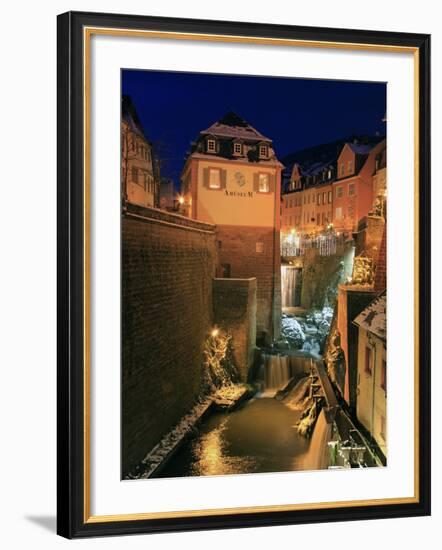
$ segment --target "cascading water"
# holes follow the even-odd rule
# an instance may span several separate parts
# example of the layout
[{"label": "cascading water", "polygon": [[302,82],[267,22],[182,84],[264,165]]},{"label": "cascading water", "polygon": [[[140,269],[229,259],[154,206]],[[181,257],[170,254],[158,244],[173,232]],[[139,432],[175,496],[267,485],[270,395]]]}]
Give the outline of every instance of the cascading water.
[{"label": "cascading water", "polygon": [[332,424],[327,423],[324,410],[321,410],[315,426],[308,451],[302,461],[302,469],[315,470],[326,469],[329,465],[329,452],[328,443],[332,437]]},{"label": "cascading water", "polygon": [[262,391],[275,393],[285,387],[294,376],[298,379],[309,372],[310,358],[305,355],[299,354],[300,355],[292,354],[288,355],[263,353],[261,357],[261,363],[258,373],[257,382],[261,385]]},{"label": "cascading water", "polygon": [[300,306],[301,277],[301,269],[290,266],[281,266],[281,279],[282,301],[282,308],[288,308]]},{"label": "cascading water", "polygon": [[263,390],[267,392],[271,391],[275,392],[285,386],[289,381],[291,377],[291,371],[289,357],[285,355],[273,355],[262,353],[262,360],[259,372],[258,379],[262,386]]},{"label": "cascading water", "polygon": [[295,410],[303,411],[310,402],[311,400],[310,396],[311,378],[307,376],[302,378],[290,389],[290,385],[284,390],[278,393],[276,398],[282,401],[286,405],[292,409]]}]

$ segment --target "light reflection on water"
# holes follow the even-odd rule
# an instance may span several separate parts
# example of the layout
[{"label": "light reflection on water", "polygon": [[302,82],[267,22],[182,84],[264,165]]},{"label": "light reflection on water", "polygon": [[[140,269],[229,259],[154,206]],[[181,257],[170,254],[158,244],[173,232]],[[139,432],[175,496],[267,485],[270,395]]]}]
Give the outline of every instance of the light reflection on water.
[{"label": "light reflection on water", "polygon": [[291,409],[276,399],[264,397],[252,400],[239,410],[229,413],[215,413],[205,420],[196,435],[186,442],[160,473],[160,477],[229,475],[243,473],[283,472],[306,468],[301,459],[309,448],[309,442],[297,433],[295,426],[299,418],[300,412]]}]

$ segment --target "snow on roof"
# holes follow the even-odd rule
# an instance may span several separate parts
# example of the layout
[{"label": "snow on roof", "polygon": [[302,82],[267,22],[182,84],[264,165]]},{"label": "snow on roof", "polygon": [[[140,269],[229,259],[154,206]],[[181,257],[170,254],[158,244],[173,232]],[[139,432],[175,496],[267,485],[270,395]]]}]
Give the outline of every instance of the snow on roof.
[{"label": "snow on roof", "polygon": [[372,333],[383,340],[386,340],[386,334],[387,330],[386,321],[386,294],[385,292],[374,300],[354,319],[354,323],[367,331]]},{"label": "snow on roof", "polygon": [[212,135],[222,137],[242,139],[254,141],[264,141],[271,142],[271,140],[258,131],[243,119],[234,113],[232,112],[226,114],[219,120],[206,129],[201,132],[202,135]]},{"label": "snow on roof", "polygon": [[355,154],[364,155],[368,155],[373,148],[373,144],[364,144],[348,143],[348,145],[352,150]]},{"label": "snow on roof", "polygon": [[307,167],[303,168],[302,170],[302,174],[307,176],[311,176],[322,173],[324,170],[328,170],[329,169],[333,166],[333,160],[329,160],[325,162],[316,162]]}]

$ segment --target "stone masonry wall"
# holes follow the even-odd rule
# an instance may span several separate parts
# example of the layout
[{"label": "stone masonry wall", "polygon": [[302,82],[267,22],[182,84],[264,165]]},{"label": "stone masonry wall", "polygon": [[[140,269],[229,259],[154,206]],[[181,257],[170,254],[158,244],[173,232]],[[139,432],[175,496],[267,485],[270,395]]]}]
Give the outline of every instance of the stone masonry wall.
[{"label": "stone masonry wall", "polygon": [[240,373],[242,381],[247,381],[249,369],[253,366],[254,352],[256,345],[256,301],[257,287],[255,278],[245,279],[238,279],[216,278],[213,282],[213,295],[214,323],[222,330],[228,329],[232,336],[233,352],[235,363]]},{"label": "stone masonry wall", "polygon": [[257,277],[257,334],[258,340],[264,339],[268,341],[279,338],[281,309],[281,277],[279,231],[266,227],[233,226],[219,225],[217,229],[218,248],[219,262],[221,266],[228,264],[231,272],[227,275],[221,271],[217,274],[221,277],[246,278]]},{"label": "stone masonry wall", "polygon": [[216,246],[214,226],[158,210],[131,206],[122,218],[122,476],[127,475],[192,406],[200,390],[203,343],[212,325],[212,282],[216,266]]}]

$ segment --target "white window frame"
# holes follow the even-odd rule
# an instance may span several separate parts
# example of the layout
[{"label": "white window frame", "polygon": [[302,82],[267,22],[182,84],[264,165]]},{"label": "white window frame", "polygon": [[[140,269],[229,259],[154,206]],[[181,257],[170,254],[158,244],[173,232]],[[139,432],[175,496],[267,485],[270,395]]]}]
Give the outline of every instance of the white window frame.
[{"label": "white window frame", "polygon": [[268,154],[268,146],[266,145],[260,145],[259,148],[259,157],[262,158],[267,158]]},{"label": "white window frame", "polygon": [[207,152],[212,153],[212,152],[216,152],[216,140],[212,139],[207,139]]},{"label": "white window frame", "polygon": [[337,186],[336,189],[336,198],[342,198],[343,196],[343,187],[341,186]]},{"label": "white window frame", "polygon": [[[350,183],[348,186],[348,196],[355,196],[356,194],[356,190],[355,183]],[[352,193],[351,191],[352,189]]]},{"label": "white window frame", "polygon": [[[236,142],[234,144],[234,149],[233,147],[234,154],[241,155],[242,155],[243,151],[243,147],[242,143]],[[236,149],[239,148],[239,150]]]}]

